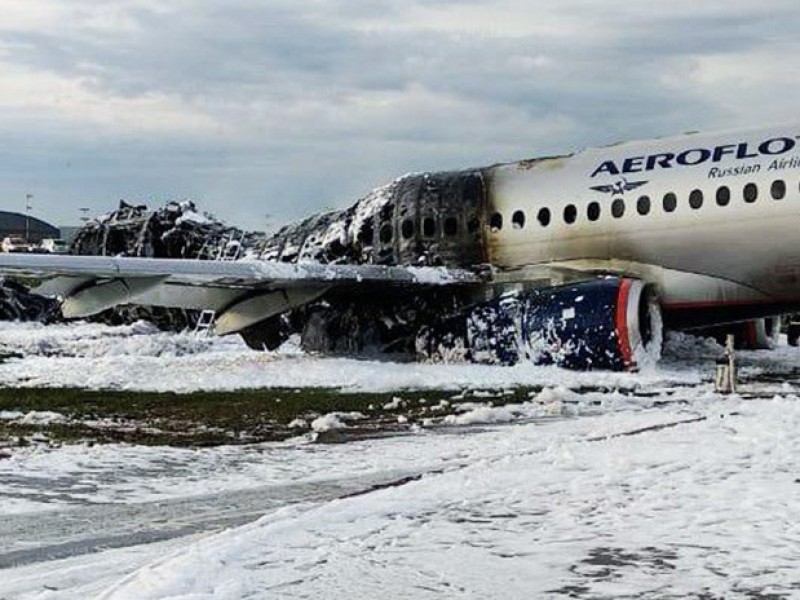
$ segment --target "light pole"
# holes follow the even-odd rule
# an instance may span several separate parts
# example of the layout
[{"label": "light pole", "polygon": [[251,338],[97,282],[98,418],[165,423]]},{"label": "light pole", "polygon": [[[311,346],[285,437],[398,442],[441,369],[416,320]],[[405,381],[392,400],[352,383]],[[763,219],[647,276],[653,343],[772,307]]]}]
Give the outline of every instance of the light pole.
[{"label": "light pole", "polygon": [[26,212],[25,227],[25,241],[27,245],[29,243],[30,233],[30,210],[32,209],[31,202],[33,198],[33,194],[27,193],[26,196],[25,208]]}]

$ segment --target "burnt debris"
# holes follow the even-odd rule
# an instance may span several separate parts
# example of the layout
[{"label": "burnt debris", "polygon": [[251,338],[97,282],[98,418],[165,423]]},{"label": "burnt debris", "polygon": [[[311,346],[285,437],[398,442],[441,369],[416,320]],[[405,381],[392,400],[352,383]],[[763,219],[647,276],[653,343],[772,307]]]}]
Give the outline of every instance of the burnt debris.
[{"label": "burnt debris", "polygon": [[56,300],[31,293],[25,286],[12,280],[0,279],[0,320],[7,321],[37,321],[45,323],[54,322],[61,319],[60,311]]},{"label": "burnt debris", "polygon": [[[166,258],[188,258],[206,260],[236,260],[259,241],[263,241],[264,234],[248,232],[227,225],[207,214],[200,213],[193,202],[170,203],[161,208],[153,210],[144,205],[134,205],[121,201],[117,210],[88,222],[78,233],[70,248],[70,254],[79,255],[124,256]],[[56,301],[29,292],[24,286],[5,279],[0,286],[0,319],[50,322],[63,320]],[[164,330],[180,330],[195,326],[200,311],[140,306],[119,306],[94,316],[91,320],[112,325],[128,324],[140,320],[148,320]]]},{"label": "burnt debris", "polygon": [[206,260],[234,260],[242,256],[245,250],[254,246],[259,238],[263,238],[263,234],[247,232],[224,224],[210,215],[200,213],[192,202],[172,202],[157,210],[148,209],[146,205],[131,205],[121,200],[118,210],[87,223],[79,232],[71,246],[70,253],[80,255],[122,256],[164,258],[182,258]]},{"label": "burnt debris", "polygon": [[[234,260],[244,257],[269,261],[294,262],[313,261],[325,264],[365,264],[470,267],[485,261],[482,233],[485,204],[484,175],[479,170],[407,175],[376,189],[348,208],[319,214],[286,226],[271,235],[230,227],[207,213],[201,213],[192,202],[172,202],[157,210],[120,201],[119,209],[86,223],[71,245],[70,254],[213,260]],[[292,334],[300,334],[307,349],[328,352],[362,353],[371,351],[410,354],[429,344],[430,332],[423,327],[444,315],[457,315],[470,301],[468,293],[443,291],[422,293],[397,287],[377,303],[373,290],[348,290],[331,294],[319,301],[255,325],[242,332],[243,339],[253,348],[275,348]],[[164,329],[177,330],[195,326],[200,311],[123,305],[97,315],[93,320],[118,325],[143,318]],[[29,293],[23,288],[10,283],[4,296],[0,296],[0,318],[31,320],[60,320],[55,302]]]}]

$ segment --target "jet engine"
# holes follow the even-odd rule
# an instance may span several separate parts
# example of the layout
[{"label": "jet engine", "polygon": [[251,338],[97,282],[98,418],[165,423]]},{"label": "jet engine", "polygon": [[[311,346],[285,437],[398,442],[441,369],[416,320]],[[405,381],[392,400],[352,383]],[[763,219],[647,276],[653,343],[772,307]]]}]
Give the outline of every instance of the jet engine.
[{"label": "jet engine", "polygon": [[468,317],[466,346],[472,361],[513,365],[525,359],[537,364],[554,364],[561,367],[579,370],[605,369],[610,370],[634,370],[659,358],[662,338],[661,314],[658,301],[652,290],[640,280],[612,277],[564,286],[508,293],[475,308]]}]

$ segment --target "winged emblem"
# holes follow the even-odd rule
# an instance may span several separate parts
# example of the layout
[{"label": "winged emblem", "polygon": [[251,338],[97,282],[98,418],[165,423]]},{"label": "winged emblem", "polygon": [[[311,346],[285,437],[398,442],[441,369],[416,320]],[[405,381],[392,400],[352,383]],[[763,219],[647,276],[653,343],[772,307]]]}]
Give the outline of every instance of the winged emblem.
[{"label": "winged emblem", "polygon": [[647,181],[640,181],[630,182],[624,177],[612,184],[596,186],[592,186],[590,189],[603,193],[611,194],[612,196],[623,195],[627,192],[634,190],[650,182]]}]

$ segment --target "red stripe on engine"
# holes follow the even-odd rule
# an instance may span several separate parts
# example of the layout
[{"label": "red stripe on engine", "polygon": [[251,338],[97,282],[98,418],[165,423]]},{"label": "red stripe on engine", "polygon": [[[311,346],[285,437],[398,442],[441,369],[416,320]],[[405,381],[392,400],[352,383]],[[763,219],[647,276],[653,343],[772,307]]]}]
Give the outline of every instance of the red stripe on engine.
[{"label": "red stripe on engine", "polygon": [[627,322],[627,306],[632,282],[628,279],[621,279],[617,300],[615,326],[619,348],[625,367],[630,369],[633,365],[633,359]]}]

